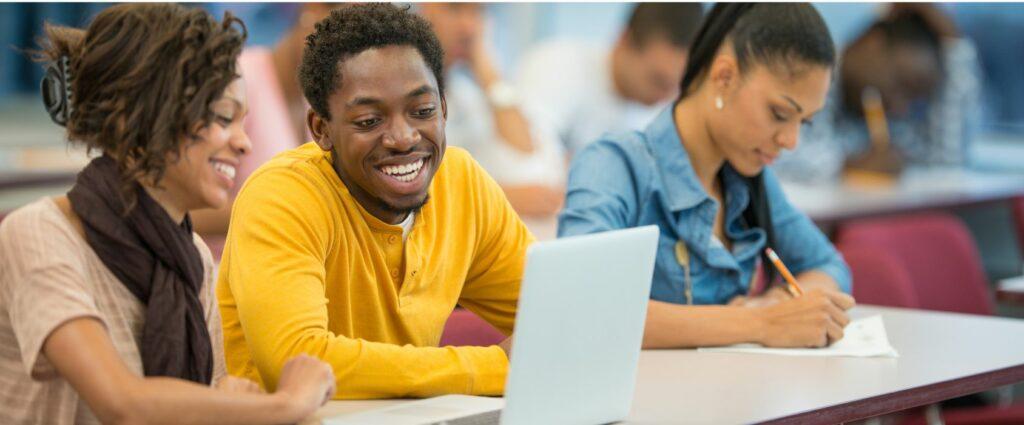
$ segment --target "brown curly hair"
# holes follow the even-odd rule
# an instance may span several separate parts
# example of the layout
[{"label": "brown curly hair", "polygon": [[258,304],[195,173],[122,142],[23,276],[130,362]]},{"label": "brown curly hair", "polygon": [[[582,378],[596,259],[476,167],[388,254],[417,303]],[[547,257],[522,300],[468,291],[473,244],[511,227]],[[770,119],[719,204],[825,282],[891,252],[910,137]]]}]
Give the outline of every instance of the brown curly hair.
[{"label": "brown curly hair", "polygon": [[238,76],[236,65],[247,35],[244,23],[228,11],[219,23],[205,10],[172,4],[153,4],[139,3],[112,6],[100,12],[85,30],[46,24],[44,37],[39,41],[41,48],[33,57],[38,61],[53,62],[67,56],[72,87],[72,112],[66,124],[68,140],[84,144],[90,151],[97,148],[120,164],[125,183],[122,192],[133,202],[130,189],[135,181],[146,178],[158,183],[162,178],[168,164],[176,160],[183,141],[194,140],[197,131],[214,120],[209,107]]}]

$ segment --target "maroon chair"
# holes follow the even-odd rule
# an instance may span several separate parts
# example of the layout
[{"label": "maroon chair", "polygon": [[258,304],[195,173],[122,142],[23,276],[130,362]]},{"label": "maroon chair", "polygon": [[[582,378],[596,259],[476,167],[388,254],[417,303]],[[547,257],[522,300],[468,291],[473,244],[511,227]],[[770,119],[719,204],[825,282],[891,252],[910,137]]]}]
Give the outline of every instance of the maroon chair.
[{"label": "maroon chair", "polygon": [[898,262],[908,273],[920,308],[934,310],[984,315],[993,315],[994,304],[977,248],[966,226],[956,217],[942,213],[918,213],[898,216],[857,220],[841,225],[837,233],[837,245],[865,247],[886,254]]},{"label": "maroon chair", "polygon": [[896,259],[884,252],[879,251],[869,246],[864,246],[853,244],[844,244],[837,247],[850,267],[853,279],[853,295],[858,303],[895,307],[910,308],[919,308],[919,303],[909,274]]},{"label": "maroon chair", "polygon": [[[949,425],[1019,425],[1024,423],[1024,404],[1018,403],[1003,407],[979,407],[948,409],[942,410],[940,414],[944,424]],[[923,414],[917,414],[904,421],[900,425],[926,425],[927,421]]]},{"label": "maroon chair", "polygon": [[440,346],[486,346],[495,345],[503,341],[507,337],[478,316],[468,310],[461,308],[456,308],[447,321],[440,342]]},{"label": "maroon chair", "polygon": [[[837,233],[837,244],[845,254],[847,250],[868,251],[888,258],[905,270],[913,289],[910,293],[917,299],[917,308],[986,315],[994,314],[993,301],[977,248],[966,226],[954,216],[942,213],[920,213],[889,217],[858,220],[841,226]],[[940,411],[945,424],[973,425],[978,424],[1024,424],[1024,409],[1018,406],[1006,407],[983,406],[968,408],[948,408]],[[848,261],[854,273],[854,290],[859,302],[874,303],[857,295],[858,286],[870,285],[862,290],[873,293],[867,297],[877,297],[878,284],[870,279],[882,279],[871,274],[864,283],[857,280],[858,256],[867,254],[854,253]],[[914,410],[902,425],[924,423],[924,417],[920,410]],[[890,280],[902,280],[898,277]]]}]

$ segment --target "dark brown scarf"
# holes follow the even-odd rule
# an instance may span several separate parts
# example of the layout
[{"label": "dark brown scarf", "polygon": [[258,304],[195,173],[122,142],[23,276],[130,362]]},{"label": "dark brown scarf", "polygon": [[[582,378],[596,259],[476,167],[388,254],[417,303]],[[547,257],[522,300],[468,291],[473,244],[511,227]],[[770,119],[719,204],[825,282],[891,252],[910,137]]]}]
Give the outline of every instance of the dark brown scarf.
[{"label": "dark brown scarf", "polygon": [[68,195],[73,210],[83,222],[87,242],[103,262],[134,296],[146,306],[140,350],[145,375],[176,377],[208,385],[212,377],[212,352],[210,338],[198,294],[201,289],[204,271],[200,255],[193,241],[191,221],[187,215],[182,225],[175,224],[165,210],[136,183],[137,204],[125,215],[125,202],[121,194],[122,180],[118,166],[112,158],[103,156],[93,160],[77,177],[77,182]]}]

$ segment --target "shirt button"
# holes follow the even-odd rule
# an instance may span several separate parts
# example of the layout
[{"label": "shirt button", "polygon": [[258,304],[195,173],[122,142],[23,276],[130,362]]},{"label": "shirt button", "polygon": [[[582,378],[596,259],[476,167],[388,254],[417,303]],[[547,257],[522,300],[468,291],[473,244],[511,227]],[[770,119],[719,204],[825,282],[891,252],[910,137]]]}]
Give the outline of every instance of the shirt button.
[{"label": "shirt button", "polygon": [[397,269],[393,269],[391,273],[391,274],[393,278],[397,278],[399,274],[399,270]]},{"label": "shirt button", "polygon": [[392,235],[388,237],[388,242],[389,244],[393,244],[396,243],[397,239],[397,237],[398,236]]}]

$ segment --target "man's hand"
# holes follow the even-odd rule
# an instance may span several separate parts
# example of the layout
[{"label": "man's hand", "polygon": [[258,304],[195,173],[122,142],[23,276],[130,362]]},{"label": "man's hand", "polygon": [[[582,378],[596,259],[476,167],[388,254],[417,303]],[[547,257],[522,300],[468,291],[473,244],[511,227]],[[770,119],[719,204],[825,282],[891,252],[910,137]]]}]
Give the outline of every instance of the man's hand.
[{"label": "man's hand", "polygon": [[497,345],[505,352],[505,353],[508,358],[511,358],[512,342],[513,336],[511,335]]}]

